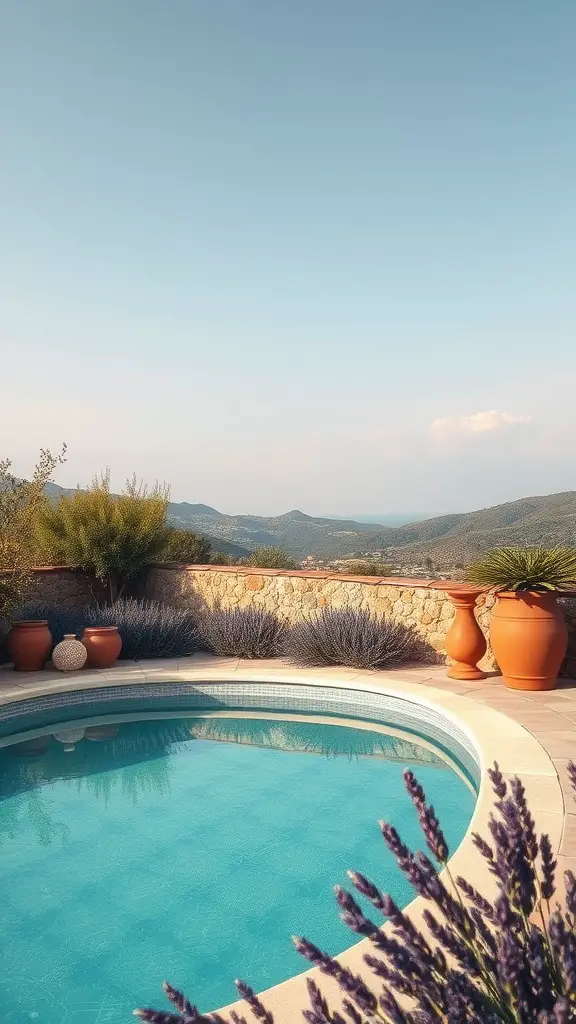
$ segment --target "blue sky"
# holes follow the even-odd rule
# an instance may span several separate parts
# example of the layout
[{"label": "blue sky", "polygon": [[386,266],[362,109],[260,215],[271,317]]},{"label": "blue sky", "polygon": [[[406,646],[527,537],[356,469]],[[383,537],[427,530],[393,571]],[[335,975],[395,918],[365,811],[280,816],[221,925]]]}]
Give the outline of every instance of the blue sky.
[{"label": "blue sky", "polygon": [[576,279],[575,5],[572,0],[482,0],[401,0],[276,0],[1,0],[0,322],[3,378],[0,406],[0,455],[11,456],[17,472],[29,472],[39,447],[69,442],[69,461],[56,478],[63,484],[83,483],[108,464],[116,487],[134,470],[149,481],[168,480],[175,500],[203,501],[229,512],[279,513],[295,506],[312,513],[463,510],[575,486]]}]

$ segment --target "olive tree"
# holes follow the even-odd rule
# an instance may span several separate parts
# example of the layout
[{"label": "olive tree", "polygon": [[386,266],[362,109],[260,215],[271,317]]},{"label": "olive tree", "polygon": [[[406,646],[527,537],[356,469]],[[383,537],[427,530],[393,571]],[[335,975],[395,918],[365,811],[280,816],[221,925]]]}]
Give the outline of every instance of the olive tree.
[{"label": "olive tree", "polygon": [[110,491],[110,475],[107,471],[95,479],[89,488],[62,495],[54,505],[47,504],[41,509],[37,518],[37,533],[40,544],[60,561],[82,569],[106,585],[112,602],[122,595],[128,583],[134,580],[147,565],[162,558],[166,547],[169,530],[166,522],[169,494],[168,486],[157,484],[150,490],[134,476],[126,483],[124,491],[119,496]]},{"label": "olive tree", "polygon": [[37,546],[35,540],[35,522],[40,509],[48,502],[45,493],[45,486],[51,479],[56,466],[64,462],[66,457],[66,447],[64,444],[61,451],[57,456],[46,449],[42,449],[30,481],[16,477],[11,471],[12,463],[8,458],[0,460],[0,616],[7,617],[27,597],[32,587],[33,577],[31,570],[37,560]]}]

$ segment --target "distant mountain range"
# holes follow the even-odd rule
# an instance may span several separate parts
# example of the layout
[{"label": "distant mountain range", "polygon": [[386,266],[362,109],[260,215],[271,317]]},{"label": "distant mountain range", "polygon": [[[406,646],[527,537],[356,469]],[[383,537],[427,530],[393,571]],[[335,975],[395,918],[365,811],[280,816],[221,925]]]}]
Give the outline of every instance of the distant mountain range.
[{"label": "distant mountain range", "polygon": [[425,513],[391,513],[373,514],[355,513],[348,516],[343,516],[332,514],[325,514],[321,518],[331,519],[339,521],[345,520],[357,522],[361,524],[373,524],[397,527],[410,523],[419,522],[425,519],[431,518],[431,512]]},{"label": "distant mountain range", "polygon": [[[552,495],[531,497],[473,512],[440,516],[399,526],[309,516],[296,509],[275,518],[249,515],[229,516],[207,505],[169,502],[168,514],[170,522],[179,527],[197,531],[210,539],[214,549],[241,556],[260,546],[280,546],[298,560],[310,555],[328,559],[344,558],[381,551],[386,561],[407,566],[420,564],[425,558],[431,558],[434,564],[451,566],[469,561],[482,552],[499,545],[576,545],[576,490]],[[48,491],[55,496],[65,490],[52,484]]]},{"label": "distant mountain range", "polygon": [[386,560],[407,565],[420,563],[429,556],[438,566],[465,563],[484,551],[499,545],[576,544],[576,490],[552,495],[531,497],[473,512],[441,516],[397,527],[346,520],[311,517],[296,509],[278,517],[228,516],[206,505],[182,503],[170,503],[169,516],[174,523],[211,535],[217,541],[225,540],[249,549],[264,545],[280,546],[300,560],[310,554],[331,559],[382,551]]}]

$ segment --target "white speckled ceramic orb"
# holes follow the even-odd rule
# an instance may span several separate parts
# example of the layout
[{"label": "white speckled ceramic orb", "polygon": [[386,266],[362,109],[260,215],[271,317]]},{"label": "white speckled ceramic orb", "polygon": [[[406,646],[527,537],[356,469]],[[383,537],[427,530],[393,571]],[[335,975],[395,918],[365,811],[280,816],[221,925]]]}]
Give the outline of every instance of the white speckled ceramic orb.
[{"label": "white speckled ceramic orb", "polygon": [[74,634],[67,634],[61,642],[56,645],[52,654],[52,660],[54,667],[61,671],[72,671],[81,669],[85,664],[87,657],[87,651],[84,645],[78,640]]}]

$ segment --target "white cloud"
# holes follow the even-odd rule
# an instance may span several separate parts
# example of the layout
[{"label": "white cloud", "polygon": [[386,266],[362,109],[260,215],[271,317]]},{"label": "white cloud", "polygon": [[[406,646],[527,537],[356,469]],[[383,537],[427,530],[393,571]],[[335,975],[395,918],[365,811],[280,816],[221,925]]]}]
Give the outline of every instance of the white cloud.
[{"label": "white cloud", "polygon": [[499,430],[505,427],[526,424],[532,421],[532,415],[526,414],[517,414],[493,409],[464,416],[441,417],[432,421],[430,428],[434,433],[445,435],[472,434]]}]

